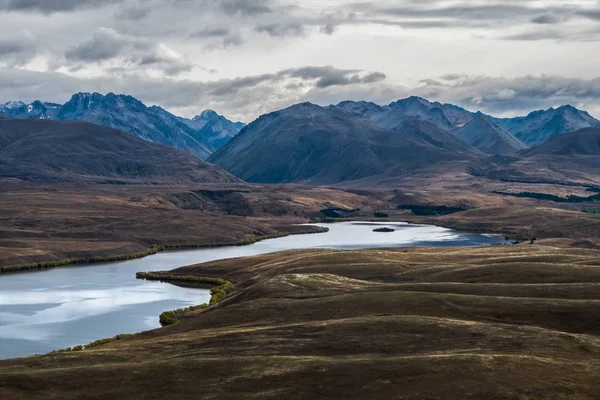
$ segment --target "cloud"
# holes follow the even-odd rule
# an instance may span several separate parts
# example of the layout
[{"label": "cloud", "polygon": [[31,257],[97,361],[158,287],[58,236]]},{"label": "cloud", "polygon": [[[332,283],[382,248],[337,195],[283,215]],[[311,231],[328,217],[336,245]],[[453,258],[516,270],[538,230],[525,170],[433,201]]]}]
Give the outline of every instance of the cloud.
[{"label": "cloud", "polygon": [[427,96],[435,93],[442,101],[450,101],[469,108],[481,109],[486,112],[495,113],[521,114],[528,111],[566,104],[573,104],[580,107],[594,107],[600,100],[600,78],[588,79],[546,75],[536,76],[526,76],[514,78],[503,78],[483,76],[460,75],[460,78],[452,80],[444,80],[436,84],[430,83],[414,90],[418,94]]},{"label": "cloud", "polygon": [[78,9],[87,8],[101,8],[112,4],[123,3],[123,0],[0,0],[0,10],[50,14],[58,12],[72,12]]},{"label": "cloud", "polygon": [[128,44],[127,40],[112,29],[108,28],[99,28],[93,33],[91,38],[84,41],[69,50],[65,53],[65,57],[69,60],[73,61],[90,62],[94,62],[112,59],[120,55]]},{"label": "cloud", "polygon": [[91,38],[85,40],[65,53],[65,58],[69,61],[84,63],[100,63],[117,59],[121,59],[128,63],[143,67],[149,67],[158,69],[169,75],[174,75],[191,69],[192,65],[183,60],[181,56],[163,44],[151,42],[151,41],[123,35],[110,28],[99,28],[93,33]]},{"label": "cloud", "polygon": [[361,70],[344,70],[335,68],[331,66],[319,67],[311,67],[305,67],[281,71],[277,76],[288,76],[294,78],[300,78],[306,80],[312,80],[316,82],[316,87],[321,88],[326,88],[332,86],[354,85],[361,84],[378,82],[386,79],[386,75],[380,72],[363,73]]},{"label": "cloud", "polygon": [[149,16],[152,10],[148,7],[126,7],[128,8],[121,9],[115,12],[115,17],[120,20],[133,21],[139,21]]},{"label": "cloud", "polygon": [[535,24],[550,24],[548,25],[557,24],[563,22],[563,19],[555,15],[551,14],[544,14],[531,18],[531,22]]},{"label": "cloud", "polygon": [[304,35],[304,27],[299,23],[280,24],[278,23],[271,23],[269,24],[264,24],[256,26],[255,31],[262,33],[266,33],[274,37],[299,36]]},{"label": "cloud", "polygon": [[592,20],[599,21],[600,21],[600,10],[596,9],[592,9],[594,10],[581,10],[576,13],[578,15]]},{"label": "cloud", "polygon": [[222,10],[229,15],[255,15],[268,13],[272,13],[271,2],[267,0],[216,0]]},{"label": "cloud", "polygon": [[230,30],[225,27],[214,26],[212,27],[208,27],[198,31],[193,32],[189,37],[197,38],[225,37],[230,35]]},{"label": "cloud", "polygon": [[29,31],[24,31],[17,35],[11,35],[0,38],[0,66],[3,62],[6,66],[11,67],[22,66],[31,60],[36,54],[37,47],[36,44],[36,39]]},{"label": "cloud", "polygon": [[206,47],[208,50],[221,49],[243,45],[244,42],[239,33],[235,32],[224,26],[210,26],[198,31],[192,32],[190,35],[191,38],[209,41]]},{"label": "cloud", "polygon": [[327,23],[329,24],[322,25],[320,28],[320,32],[328,35],[332,35],[335,31],[336,27],[336,25],[332,23]]}]

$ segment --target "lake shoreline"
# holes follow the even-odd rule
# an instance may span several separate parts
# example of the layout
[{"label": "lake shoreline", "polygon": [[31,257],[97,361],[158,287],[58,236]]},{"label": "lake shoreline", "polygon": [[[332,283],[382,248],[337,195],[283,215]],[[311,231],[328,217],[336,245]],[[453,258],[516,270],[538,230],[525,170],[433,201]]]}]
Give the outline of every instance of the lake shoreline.
[{"label": "lake shoreline", "polygon": [[264,240],[280,238],[296,235],[328,233],[328,229],[319,227],[314,225],[307,225],[305,226],[318,229],[296,232],[291,232],[278,234],[259,236],[235,242],[227,243],[186,244],[178,245],[152,245],[150,249],[141,252],[103,257],[99,256],[87,258],[73,258],[62,260],[16,265],[0,266],[0,276],[4,274],[30,272],[47,270],[53,268],[74,266],[78,264],[90,264],[107,263],[138,259],[157,254],[161,252],[169,251],[227,247],[235,247],[251,245]]},{"label": "lake shoreline", "polygon": [[[277,239],[260,245],[267,237],[252,241],[255,246],[185,246],[153,248],[154,261],[140,262],[130,258],[124,262],[93,265],[73,264],[73,268],[44,268],[49,272],[37,271],[50,275],[37,279],[18,272],[35,272],[31,269],[5,274],[6,282],[0,275],[0,281],[9,291],[3,305],[23,305],[16,315],[22,315],[13,321],[7,319],[6,332],[10,335],[12,325],[18,331],[23,326],[31,326],[32,333],[39,332],[56,338],[52,347],[38,344],[37,339],[24,339],[32,342],[30,346],[25,343],[17,345],[22,351],[31,348],[30,354],[40,354],[62,348],[66,351],[78,351],[87,349],[89,345],[65,346],[79,343],[96,342],[91,340],[100,337],[112,338],[117,333],[120,339],[159,328],[158,323],[162,326],[170,325],[188,318],[183,314],[204,309],[216,304],[227,295],[234,281],[226,276],[203,275],[200,269],[197,274],[180,274],[177,269],[204,264],[211,261],[231,259],[241,259],[245,257],[292,250],[315,249],[357,250],[361,249],[435,246],[452,247],[480,247],[502,243],[499,235],[466,234],[437,226],[393,221],[353,221],[329,224],[294,226],[293,233],[300,235],[300,231],[312,233],[321,232],[325,235],[301,235],[306,238],[285,238],[293,234],[278,235]],[[163,297],[175,292],[165,287],[177,286],[187,289],[204,289],[205,298],[189,294],[184,297]],[[111,329],[85,329],[78,334],[79,319],[88,318],[111,326]],[[392,233],[384,235],[373,233],[373,225],[390,225],[396,228]],[[72,322],[63,319],[62,312],[55,311],[63,303],[74,311]],[[170,285],[148,286],[138,286],[133,282],[140,279],[170,283]],[[29,291],[42,294],[39,300],[19,300],[18,293],[28,296]],[[29,314],[26,304],[41,305],[40,313]],[[50,334],[39,324],[45,322],[57,324]],[[6,347],[8,358],[20,357],[22,353]],[[190,287],[189,283],[204,283],[210,285],[210,293],[206,293],[208,288]],[[93,305],[95,299],[115,299],[108,302],[100,300],[101,308],[97,309]],[[89,312],[85,303],[89,300],[93,311]],[[86,300],[80,305],[76,304],[79,298]],[[18,336],[6,336],[19,342]],[[125,312],[127,305],[135,306]],[[56,306],[43,306],[55,302]],[[145,321],[152,321],[150,328]],[[17,297],[11,297],[11,289]],[[151,298],[143,300],[149,293]],[[169,303],[158,303],[163,299]],[[72,326],[70,334],[67,326]]]}]

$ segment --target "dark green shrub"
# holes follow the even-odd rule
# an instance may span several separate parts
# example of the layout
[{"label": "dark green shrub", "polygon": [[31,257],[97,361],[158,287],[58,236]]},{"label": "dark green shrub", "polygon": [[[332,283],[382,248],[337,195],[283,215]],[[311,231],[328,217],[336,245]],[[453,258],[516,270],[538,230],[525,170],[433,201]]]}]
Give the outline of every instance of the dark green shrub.
[{"label": "dark green shrub", "polygon": [[374,215],[374,217],[379,218],[388,218],[389,216],[389,214],[382,212],[375,212]]},{"label": "dark green shrub", "polygon": [[174,312],[172,311],[168,311],[160,314],[159,319],[160,324],[164,327],[165,326],[171,325],[176,323],[179,322]]}]

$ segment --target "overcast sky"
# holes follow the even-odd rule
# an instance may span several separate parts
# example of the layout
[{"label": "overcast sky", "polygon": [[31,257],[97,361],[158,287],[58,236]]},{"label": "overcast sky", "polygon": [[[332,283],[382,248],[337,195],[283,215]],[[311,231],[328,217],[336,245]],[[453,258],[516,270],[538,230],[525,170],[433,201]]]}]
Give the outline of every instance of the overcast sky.
[{"label": "overcast sky", "polygon": [[25,0],[0,0],[0,103],[9,100],[66,102],[75,91],[131,94],[149,105],[156,104],[180,115],[193,116],[208,107],[232,119],[248,122],[261,114],[306,100],[325,105],[349,99],[387,103],[413,94],[498,115],[523,114],[535,109],[570,103],[600,118],[600,2],[596,0],[430,0],[381,0],[370,2],[355,0]]}]

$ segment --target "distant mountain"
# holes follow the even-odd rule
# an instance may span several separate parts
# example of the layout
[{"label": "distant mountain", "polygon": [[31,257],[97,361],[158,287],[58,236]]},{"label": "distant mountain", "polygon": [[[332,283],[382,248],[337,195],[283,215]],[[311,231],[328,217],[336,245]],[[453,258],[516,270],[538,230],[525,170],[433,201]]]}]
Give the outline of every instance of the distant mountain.
[{"label": "distant mountain", "polygon": [[505,156],[514,154],[527,148],[527,145],[507,132],[502,128],[493,122],[490,118],[483,114],[477,113],[471,121],[462,127],[455,130],[452,133],[463,141],[486,153]]},{"label": "distant mountain", "polygon": [[110,94],[104,96],[98,93],[77,93],[64,105],[36,101],[30,104],[19,102],[10,102],[0,106],[1,110],[13,118],[22,119],[75,120],[82,120],[117,129],[152,142],[164,144],[182,150],[186,150],[204,160],[213,152],[222,146],[242,128],[244,124],[232,122],[212,111],[208,110],[192,120],[176,116],[157,106],[147,107],[140,101],[131,96]]},{"label": "distant mountain", "polygon": [[159,183],[224,182],[238,182],[236,178],[217,167],[200,160],[189,153],[146,141],[114,129],[79,121],[63,121],[10,119],[0,121],[0,177],[39,182]]},{"label": "distant mountain", "polygon": [[38,101],[28,104],[18,101],[12,101],[0,106],[0,109],[13,118],[20,119],[55,119],[62,105],[51,103],[45,103]]},{"label": "distant mountain", "polygon": [[431,102],[419,97],[414,96],[397,101],[385,106],[381,106],[374,103],[362,102],[345,101],[330,107],[353,115],[359,118],[367,120],[379,127],[393,130],[397,127],[402,125],[404,120],[417,118],[431,123],[440,129],[451,130],[464,125],[470,121],[473,117],[473,113],[457,106],[435,102]]},{"label": "distant mountain", "polygon": [[283,110],[264,115],[247,126],[226,145],[211,156],[209,160],[244,180],[261,183],[290,182],[306,182],[316,184],[333,184],[360,179],[394,177],[427,171],[448,170],[458,165],[463,169],[463,163],[480,159],[482,154],[472,147],[464,144],[448,133],[425,121],[405,119],[397,131],[381,128],[336,107],[321,107],[308,103],[302,103]]},{"label": "distant mountain", "polygon": [[521,156],[529,158],[534,157],[577,156],[594,156],[598,157],[598,169],[600,169],[600,128],[588,128],[560,135],[555,136],[540,144],[521,153]]},{"label": "distant mountain", "polygon": [[240,122],[233,122],[211,110],[205,110],[199,115],[190,120],[191,119],[180,118],[180,120],[193,129],[199,132],[199,136],[205,138],[214,150],[218,149],[224,146],[229,140],[236,135],[244,128],[245,124]]},{"label": "distant mountain", "polygon": [[[496,144],[496,139],[486,139],[481,149],[487,152],[492,152],[494,148],[500,149],[501,153],[511,153],[513,149],[517,151],[522,148],[522,143],[529,145],[538,144],[555,135],[574,131],[585,128],[600,126],[600,122],[587,113],[572,106],[566,105],[556,109],[552,108],[544,111],[535,111],[525,117],[507,118],[496,118],[488,116],[490,121],[496,125],[492,128],[487,124],[482,124],[480,120],[470,127],[466,142],[472,144],[469,138],[475,134],[480,139],[484,132],[474,132],[475,128],[481,128],[491,133],[494,137],[501,136],[500,142]],[[396,126],[401,126],[404,120],[416,118],[429,122],[441,129],[452,131],[465,127],[477,116],[481,117],[480,113],[475,113],[454,105],[431,102],[422,98],[413,96],[383,106],[368,102],[345,101],[330,107],[347,113],[370,122],[379,127],[394,130]],[[515,142],[500,132],[508,133],[520,140]],[[460,138],[465,132],[459,132]]]},{"label": "distant mountain", "polygon": [[543,142],[553,136],[586,128],[595,127],[600,127],[600,122],[591,116],[586,112],[569,105],[565,105],[558,108],[551,108],[547,110],[543,110],[535,111],[524,117],[495,119],[494,122],[505,129],[505,130],[529,145],[535,145]]}]

